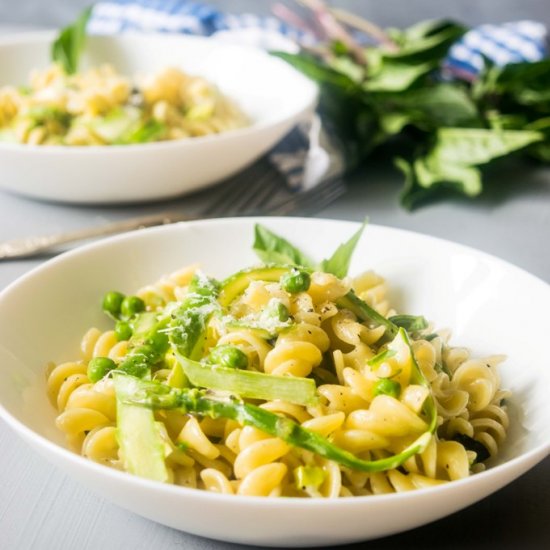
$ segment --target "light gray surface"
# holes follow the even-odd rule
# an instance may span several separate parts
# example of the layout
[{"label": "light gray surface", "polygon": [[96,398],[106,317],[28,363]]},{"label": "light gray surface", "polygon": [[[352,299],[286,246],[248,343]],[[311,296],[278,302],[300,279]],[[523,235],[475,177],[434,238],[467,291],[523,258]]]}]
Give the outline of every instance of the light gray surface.
[{"label": "light gray surface", "polygon": [[[373,223],[414,230],[473,246],[512,262],[550,283],[550,255],[548,249],[550,230],[550,170],[509,163],[492,174],[489,192],[475,202],[459,199],[445,203],[436,203],[410,214],[396,207],[401,177],[386,165],[369,166],[351,179],[350,192],[317,216],[360,221],[367,213]],[[0,422],[0,549],[103,549],[132,548],[136,550],[161,549],[223,550],[239,546],[201,539],[160,526],[114,506],[79,485],[51,466],[19,440],[4,424]],[[497,548],[501,549],[546,548],[550,539],[550,463],[548,458],[533,470],[509,486],[472,507],[425,527],[400,535],[351,547],[388,548]],[[81,227],[127,216],[154,212],[166,207],[166,203],[139,207],[73,207],[35,202],[0,192],[0,239],[4,239]],[[413,0],[405,4],[411,8],[404,11],[402,1],[387,0],[378,3],[337,2],[354,6],[379,22],[395,24],[443,14],[459,17],[472,23],[530,17],[550,23],[549,1],[470,1],[442,2]],[[0,0],[0,23],[39,24],[45,25],[58,24],[71,17],[77,5],[89,2],[46,2],[38,0],[15,3]],[[41,262],[34,260],[0,264],[0,289]],[[225,2],[232,9],[265,10],[268,2]],[[170,206],[191,207],[196,198],[174,201]]]}]

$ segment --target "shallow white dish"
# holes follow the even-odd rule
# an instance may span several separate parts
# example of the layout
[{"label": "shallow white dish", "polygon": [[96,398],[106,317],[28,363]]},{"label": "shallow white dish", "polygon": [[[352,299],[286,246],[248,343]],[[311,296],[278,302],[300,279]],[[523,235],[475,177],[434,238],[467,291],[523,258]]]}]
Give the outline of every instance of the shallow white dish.
[{"label": "shallow white dish", "polygon": [[509,402],[511,429],[498,463],[484,473],[433,488],[397,494],[330,500],[276,499],[227,496],[151,482],[95,464],[65,449],[62,435],[54,426],[55,412],[46,399],[44,372],[46,360],[63,361],[77,356],[80,337],[91,326],[107,327],[99,302],[105,290],[117,289],[128,292],[188,263],[200,261],[205,271],[221,277],[257,261],[251,250],[254,221],[261,221],[320,260],[357,229],[357,224],[326,220],[290,218],[239,219],[192,222],[142,231],[101,241],[58,257],[20,279],[0,294],[0,414],[17,433],[50,461],[98,493],[121,506],[163,524],[195,534],[239,543],[291,547],[348,543],[392,534],[428,523],[474,503],[512,481],[548,455],[550,448],[550,377],[545,350],[548,332],[546,313],[550,308],[550,285],[498,259],[466,247],[419,234],[376,226],[368,227],[355,253],[351,273],[373,268],[389,280],[392,300],[399,310],[424,315],[440,327],[453,327],[453,344],[469,346],[476,354],[506,353],[508,358],[501,368],[502,386],[514,392]]},{"label": "shallow white dish", "polygon": [[[251,126],[221,134],[176,141],[132,145],[83,147],[45,146],[0,143],[1,187],[17,193],[44,199],[77,203],[123,203],[165,198],[183,194],[219,181],[240,171],[270,149],[300,120],[308,116],[316,106],[317,86],[281,60],[259,50],[205,38],[160,34],[130,34],[113,37],[90,36],[83,60],[83,67],[109,62],[124,75],[147,74],[169,66],[179,67],[192,74],[201,75],[219,86],[222,92],[234,100],[252,120]],[[47,66],[54,33],[40,32],[0,38],[0,86],[26,84],[31,70]]]}]

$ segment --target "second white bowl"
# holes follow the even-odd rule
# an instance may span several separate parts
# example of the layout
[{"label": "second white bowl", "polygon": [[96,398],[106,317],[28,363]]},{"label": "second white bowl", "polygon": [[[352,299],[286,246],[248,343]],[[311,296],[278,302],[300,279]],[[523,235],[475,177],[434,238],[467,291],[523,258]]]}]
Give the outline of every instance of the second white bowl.
[{"label": "second white bowl", "polygon": [[[109,62],[121,73],[129,76],[157,71],[168,66],[178,67],[192,74],[203,76],[218,86],[224,94],[233,99],[252,120],[251,126],[221,134],[176,141],[129,145],[80,147],[68,146],[40,146],[0,143],[1,187],[31,197],[76,203],[125,203],[167,198],[189,192],[219,181],[240,171],[269,150],[300,120],[312,112],[316,104],[317,88],[313,83],[281,60],[256,49],[233,45],[207,38],[154,34],[130,34],[115,37],[97,36],[89,38],[84,63],[87,67]],[[53,34],[49,31],[8,37],[0,39],[0,86],[26,84],[31,70],[47,66]]]}]

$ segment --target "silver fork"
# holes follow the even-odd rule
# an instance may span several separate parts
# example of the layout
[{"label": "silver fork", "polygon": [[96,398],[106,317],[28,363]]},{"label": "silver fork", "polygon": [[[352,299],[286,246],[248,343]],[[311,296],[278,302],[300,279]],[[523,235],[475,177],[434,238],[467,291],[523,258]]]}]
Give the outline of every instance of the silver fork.
[{"label": "silver fork", "polygon": [[277,215],[281,216],[297,213],[311,213],[322,209],[345,192],[345,184],[341,178],[332,178],[321,182],[311,189],[293,194],[279,201],[272,202],[273,195],[281,191],[281,182],[274,178],[266,176],[253,179],[244,187],[242,178],[236,178],[227,183],[213,202],[196,214],[190,214],[168,211],[157,214],[132,218],[103,225],[50,235],[30,237],[7,241],[0,243],[0,260],[31,257],[50,250],[61,245],[130,231],[142,228],[193,220],[220,217],[255,215]]}]

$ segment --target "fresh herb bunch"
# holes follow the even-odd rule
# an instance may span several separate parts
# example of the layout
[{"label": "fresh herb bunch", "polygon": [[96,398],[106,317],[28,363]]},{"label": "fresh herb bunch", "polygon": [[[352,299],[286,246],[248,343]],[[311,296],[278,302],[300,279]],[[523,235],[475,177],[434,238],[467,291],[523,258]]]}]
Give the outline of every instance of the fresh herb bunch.
[{"label": "fresh herb bunch", "polygon": [[[449,21],[422,22],[404,30],[391,29],[384,31],[372,24],[348,13],[329,9],[317,0],[302,3],[312,8],[318,27],[323,27],[329,39],[326,44],[295,54],[273,52],[319,83],[321,91],[320,108],[329,126],[343,142],[348,166],[351,170],[381,145],[391,143],[408,144],[406,156],[395,156],[394,163],[406,175],[401,197],[402,205],[410,209],[444,189],[451,189],[473,198],[482,192],[482,167],[494,160],[520,151],[543,162],[550,162],[550,58],[534,63],[527,62],[498,67],[486,59],[484,68],[475,82],[443,81],[440,69],[449,49],[468,29],[462,25]],[[377,42],[377,46],[359,47],[340,21],[368,32]]]}]

